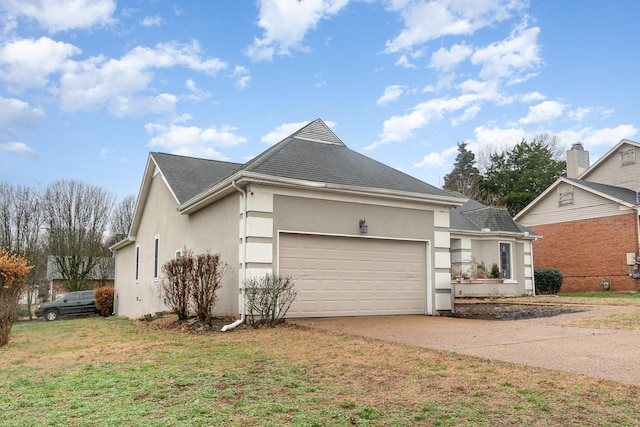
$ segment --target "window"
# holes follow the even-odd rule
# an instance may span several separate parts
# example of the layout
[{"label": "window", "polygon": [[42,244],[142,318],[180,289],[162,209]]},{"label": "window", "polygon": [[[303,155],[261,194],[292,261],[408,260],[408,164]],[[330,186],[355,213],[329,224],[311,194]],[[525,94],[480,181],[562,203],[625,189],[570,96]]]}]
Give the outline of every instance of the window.
[{"label": "window", "polygon": [[138,245],[136,246],[135,265],[135,281],[138,282],[139,280],[139,275],[140,255],[140,246]]},{"label": "window", "polygon": [[511,243],[499,243],[500,253],[500,277],[506,279],[512,279],[511,248]]},{"label": "window", "polygon": [[175,259],[178,259],[182,257],[182,249],[177,249],[175,252]]},{"label": "window", "polygon": [[558,205],[561,206],[572,205],[574,202],[573,186],[565,184],[561,184],[558,190],[559,199],[558,200]]},{"label": "window", "polygon": [[154,280],[157,280],[159,276],[159,236],[156,236],[154,242],[154,274],[153,276]]},{"label": "window", "polygon": [[634,164],[636,163],[635,154],[635,147],[624,147],[619,151],[620,155],[621,166],[627,165]]}]

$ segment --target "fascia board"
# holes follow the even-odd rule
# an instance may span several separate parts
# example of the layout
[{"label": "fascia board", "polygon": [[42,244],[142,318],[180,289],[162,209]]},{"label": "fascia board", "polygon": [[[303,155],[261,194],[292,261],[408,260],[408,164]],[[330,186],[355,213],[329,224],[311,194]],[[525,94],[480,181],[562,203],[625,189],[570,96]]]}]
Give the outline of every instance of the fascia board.
[{"label": "fascia board", "polygon": [[512,237],[521,240],[530,240],[534,241],[539,239],[543,236],[537,235],[526,235],[523,233],[519,233],[499,231],[491,231],[487,232],[479,231],[466,230],[454,229],[450,229],[450,234],[453,238],[457,235],[463,236],[482,237],[486,239],[494,239],[498,237]]}]

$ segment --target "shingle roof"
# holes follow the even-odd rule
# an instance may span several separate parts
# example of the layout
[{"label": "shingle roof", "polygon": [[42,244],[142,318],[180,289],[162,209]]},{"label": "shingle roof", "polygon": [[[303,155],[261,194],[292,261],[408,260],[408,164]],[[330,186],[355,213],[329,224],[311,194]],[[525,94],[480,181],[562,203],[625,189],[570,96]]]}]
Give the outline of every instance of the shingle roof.
[{"label": "shingle roof", "polygon": [[175,195],[178,199],[179,203],[183,203],[188,200],[197,195],[206,189],[242,168],[242,164],[195,158],[155,152],[151,155],[169,183]]},{"label": "shingle roof", "polygon": [[321,119],[317,119],[264,152],[245,164],[230,163],[156,153],[151,153],[180,202],[183,203],[222,181],[240,170],[269,176],[350,186],[408,192],[447,197],[453,197],[451,193],[428,184],[402,172],[349,149],[330,129]]},{"label": "shingle roof", "polygon": [[470,231],[481,231],[484,229],[488,229],[492,232],[521,233],[528,232],[531,236],[536,236],[537,234],[513,220],[506,208],[486,206],[475,200],[469,199],[465,204],[450,211],[450,227],[455,230]]},{"label": "shingle roof", "polygon": [[579,179],[567,178],[567,180],[607,195],[611,197],[633,205],[638,205],[638,192],[625,188],[603,184],[588,181]]}]

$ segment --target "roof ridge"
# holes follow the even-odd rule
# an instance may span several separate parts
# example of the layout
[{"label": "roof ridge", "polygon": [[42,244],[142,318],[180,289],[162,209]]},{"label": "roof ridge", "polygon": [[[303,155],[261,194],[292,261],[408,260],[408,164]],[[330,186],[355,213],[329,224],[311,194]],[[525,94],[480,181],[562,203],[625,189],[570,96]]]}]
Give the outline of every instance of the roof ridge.
[{"label": "roof ridge", "polygon": [[241,163],[229,161],[213,159],[183,155],[156,151],[152,151],[149,155],[161,155],[165,156],[178,157],[186,159],[191,159],[199,161],[204,161],[220,163],[224,163],[226,164],[242,166],[243,164]]},{"label": "roof ridge", "polygon": [[338,137],[322,119],[318,118],[311,122],[292,134],[291,137],[299,139],[310,140],[308,141],[316,142],[346,146],[342,140]]}]

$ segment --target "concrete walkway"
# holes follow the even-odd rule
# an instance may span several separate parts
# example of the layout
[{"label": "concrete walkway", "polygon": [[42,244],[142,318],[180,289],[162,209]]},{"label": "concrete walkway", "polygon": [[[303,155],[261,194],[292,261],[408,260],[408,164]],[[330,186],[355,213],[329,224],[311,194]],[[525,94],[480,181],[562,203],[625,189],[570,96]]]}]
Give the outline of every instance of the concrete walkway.
[{"label": "concrete walkway", "polygon": [[629,384],[640,385],[640,330],[599,329],[571,327],[563,324],[571,320],[637,310],[639,307],[617,306],[585,306],[583,312],[565,314],[554,317],[511,321],[477,320],[429,316],[383,316],[299,319],[290,320],[291,323],[342,333],[385,340],[490,359],[587,375]]}]

